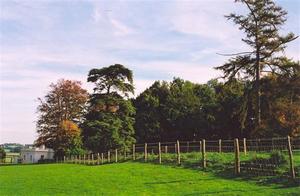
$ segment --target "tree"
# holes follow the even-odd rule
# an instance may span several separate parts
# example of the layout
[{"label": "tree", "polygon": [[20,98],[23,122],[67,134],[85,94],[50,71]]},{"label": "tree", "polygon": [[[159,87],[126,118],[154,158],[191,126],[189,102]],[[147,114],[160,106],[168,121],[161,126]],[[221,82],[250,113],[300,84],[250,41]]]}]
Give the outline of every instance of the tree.
[{"label": "tree", "polygon": [[174,78],[174,80],[169,84],[170,92],[168,96],[164,105],[164,113],[166,117],[167,122],[169,123],[171,128],[168,132],[169,137],[172,138],[172,141],[179,139],[184,140],[190,140],[194,139],[194,133],[199,135],[199,129],[204,130],[200,126],[203,119],[203,104],[201,101],[201,97],[197,95],[197,90],[200,90],[197,85],[189,81],[185,81],[178,78]]},{"label": "tree", "polygon": [[136,133],[136,138],[139,143],[163,141],[167,141],[169,138],[165,130],[168,129],[168,125],[169,125],[164,117],[164,104],[166,103],[166,99],[169,93],[169,85],[167,82],[163,82],[155,81],[150,87],[140,94],[137,98],[133,100],[134,105],[136,109],[135,123],[134,125]]},{"label": "tree", "polygon": [[1,160],[5,159],[6,155],[6,153],[4,149],[5,148],[0,147],[0,160]]},{"label": "tree", "polygon": [[108,94],[109,96],[112,92],[117,93],[119,92],[124,95],[127,96],[131,93],[134,94],[133,77],[132,71],[124,67],[124,66],[120,64],[116,64],[108,67],[105,67],[101,69],[91,69],[88,75],[88,82],[94,82],[96,86],[94,89],[95,92]]},{"label": "tree", "polygon": [[102,152],[114,148],[120,148],[127,149],[135,142],[134,135],[134,129],[133,127],[135,110],[130,100],[126,99],[130,93],[134,94],[133,78],[132,71],[119,64],[109,66],[99,69],[91,69],[88,75],[88,82],[94,82],[96,86],[89,100],[89,105],[88,112],[85,117],[85,120],[81,126],[83,130],[83,140],[86,147],[94,152]]},{"label": "tree", "polygon": [[287,66],[294,66],[293,70],[288,74],[280,75],[270,74],[262,80],[262,88],[265,92],[262,98],[262,102],[265,109],[269,113],[265,117],[267,120],[266,126],[268,131],[262,136],[270,136],[270,133],[273,132],[273,136],[284,136],[288,135],[292,136],[296,136],[300,135],[300,71],[300,66],[299,62],[287,61]]},{"label": "tree", "polygon": [[81,154],[83,153],[82,146],[81,135],[81,131],[78,126],[78,125],[73,122],[69,120],[63,120],[60,125],[58,134],[59,136],[56,142],[60,144],[57,149],[57,154],[76,155]]},{"label": "tree", "polygon": [[50,90],[47,94],[43,100],[39,97],[40,104],[37,109],[39,114],[37,124],[38,139],[34,142],[38,146],[43,144],[49,148],[53,148],[57,156],[62,156],[71,151],[75,144],[77,144],[76,148],[80,148],[79,135],[80,132],[76,124],[82,122],[83,115],[85,111],[88,94],[86,90],[81,87],[81,83],[78,81],[74,81],[61,79],[55,84],[50,84]]},{"label": "tree", "polygon": [[224,72],[224,78],[231,79],[237,76],[240,78],[255,80],[254,87],[256,94],[255,114],[256,124],[258,128],[261,124],[261,72],[270,72],[278,74],[290,71],[287,67],[284,66],[285,57],[280,56],[277,54],[285,49],[287,43],[292,41],[297,38],[292,32],[284,36],[279,35],[280,28],[286,21],[287,12],[277,5],[271,0],[261,0],[257,1],[253,0],[236,0],[236,2],[241,2],[248,8],[249,13],[245,15],[241,15],[233,13],[225,17],[229,20],[233,20],[233,22],[239,26],[239,29],[245,32],[246,36],[242,41],[246,43],[251,49],[251,51],[232,54],[236,57],[231,58],[229,62],[217,68]]},{"label": "tree", "polygon": [[203,138],[213,137],[215,133],[214,124],[216,119],[213,112],[215,111],[216,103],[216,96],[214,88],[211,84],[195,84],[189,81],[185,81],[179,78],[174,78],[173,82],[161,82],[157,81],[149,88],[143,92],[133,101],[136,108],[136,121],[135,126],[138,142],[150,142],[184,140],[191,140]]},{"label": "tree", "polygon": [[215,107],[212,107],[210,114],[212,116],[216,119],[214,121],[212,124],[213,127],[211,128],[217,139],[218,138],[228,138],[228,139],[240,137],[248,137],[246,130],[245,132],[243,117],[244,108],[243,105],[244,99],[243,101],[244,96],[243,96],[246,90],[246,84],[237,80],[231,80],[230,82],[224,83],[217,83],[219,82],[214,83],[212,87],[215,89],[216,99],[215,103]]}]

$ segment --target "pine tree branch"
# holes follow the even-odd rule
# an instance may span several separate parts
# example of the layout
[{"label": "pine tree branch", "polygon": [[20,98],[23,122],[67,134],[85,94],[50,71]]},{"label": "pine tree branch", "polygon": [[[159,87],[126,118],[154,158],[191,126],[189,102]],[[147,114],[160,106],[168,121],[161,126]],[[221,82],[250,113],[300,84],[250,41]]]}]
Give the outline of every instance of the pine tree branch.
[{"label": "pine tree branch", "polygon": [[284,42],[279,43],[274,49],[273,47],[273,50],[269,52],[269,54],[262,58],[260,59],[263,60],[271,56],[272,56],[272,55],[278,48],[284,44],[288,43],[292,41],[293,41],[299,37],[300,36],[297,36],[293,38]]},{"label": "pine tree branch", "polygon": [[227,54],[221,53],[216,53],[217,55],[226,56],[236,56],[246,54],[252,54],[255,52],[242,52],[238,53]]}]

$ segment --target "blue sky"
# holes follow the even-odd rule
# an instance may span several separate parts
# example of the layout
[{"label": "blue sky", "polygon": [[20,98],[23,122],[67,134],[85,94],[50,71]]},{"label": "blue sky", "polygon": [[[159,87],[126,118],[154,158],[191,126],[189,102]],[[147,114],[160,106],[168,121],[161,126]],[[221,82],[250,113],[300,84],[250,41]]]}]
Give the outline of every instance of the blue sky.
[{"label": "blue sky", "polygon": [[[35,129],[37,98],[45,95],[51,82],[55,82],[61,78],[80,80],[85,88],[91,89],[92,85],[86,82],[87,72],[92,68],[98,68],[117,63],[121,63],[134,71],[136,94],[141,92],[156,80],[171,80],[174,76],[195,82],[203,83],[213,78],[220,76],[220,72],[215,71],[212,67],[219,66],[228,59],[215,53],[229,53],[243,51],[248,48],[240,41],[243,35],[232,22],[226,20],[223,16],[231,12],[242,12],[246,10],[239,4],[234,4],[232,0],[200,0],[180,1],[173,0],[161,1],[157,0],[129,1],[102,1],[24,0],[0,0],[0,91],[1,95],[0,128],[0,143],[9,142],[32,143],[37,136]],[[300,36],[300,1],[294,0],[277,0],[276,2],[289,12],[288,21],[281,31],[285,33],[291,31]],[[300,38],[287,46],[286,55],[300,61]]]}]

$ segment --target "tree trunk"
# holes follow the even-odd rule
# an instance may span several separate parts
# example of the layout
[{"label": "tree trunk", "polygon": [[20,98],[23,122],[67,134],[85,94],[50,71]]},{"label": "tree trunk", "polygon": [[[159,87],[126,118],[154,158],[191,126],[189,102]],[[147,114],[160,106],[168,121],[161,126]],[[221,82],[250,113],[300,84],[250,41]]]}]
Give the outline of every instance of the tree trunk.
[{"label": "tree trunk", "polygon": [[260,58],[259,48],[257,48],[256,55],[256,79],[255,84],[256,82],[256,127],[259,127],[261,123],[261,92],[260,75],[261,71]]}]

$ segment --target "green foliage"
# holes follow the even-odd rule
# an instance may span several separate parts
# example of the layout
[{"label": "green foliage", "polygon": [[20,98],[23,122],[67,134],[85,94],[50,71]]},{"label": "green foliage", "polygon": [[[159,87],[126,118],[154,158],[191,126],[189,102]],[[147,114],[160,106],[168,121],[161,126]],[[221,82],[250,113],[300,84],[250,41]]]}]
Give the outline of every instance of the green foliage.
[{"label": "green foliage", "polygon": [[262,95],[262,101],[264,110],[268,112],[264,115],[265,123],[265,129],[266,133],[262,136],[267,136],[275,132],[276,135],[285,135],[296,136],[300,135],[300,88],[299,90],[300,82],[300,66],[299,62],[287,61],[286,64],[292,64],[294,68],[292,73],[283,75],[270,75],[262,80],[262,88],[264,92]]},{"label": "green foliage", "polygon": [[40,103],[37,109],[38,113],[37,129],[38,137],[34,144],[37,146],[44,145],[49,148],[51,148],[55,151],[55,155],[61,157],[68,153],[74,149],[81,148],[80,134],[80,130],[77,125],[82,121],[83,116],[85,112],[88,95],[87,91],[81,87],[81,82],[61,79],[55,84],[50,84],[50,91],[45,95],[44,99],[39,99]]},{"label": "green foliage", "polygon": [[242,122],[241,117],[243,113],[242,107],[245,84],[236,80],[234,80],[229,83],[220,83],[216,80],[209,81],[207,84],[197,84],[177,78],[170,82],[156,82],[142,93],[133,101],[136,108],[136,119],[135,128],[138,142],[150,142],[184,140],[191,140],[203,138],[230,138],[245,135],[242,131]]},{"label": "green foliage", "polygon": [[281,151],[274,151],[270,156],[269,160],[271,160],[271,161],[276,163],[280,165],[283,164],[287,163],[287,159]]},{"label": "green foliage", "polygon": [[164,129],[167,125],[167,124],[163,117],[165,115],[163,111],[163,105],[166,101],[166,99],[169,93],[169,88],[167,82],[161,82],[163,83],[157,81],[150,87],[140,94],[137,98],[133,100],[134,105],[136,109],[135,121],[134,128],[135,126],[136,136],[138,142],[162,141],[167,138],[164,138],[165,134]]},{"label": "green foliage", "polygon": [[6,155],[6,153],[4,149],[5,148],[0,147],[0,160],[1,160],[5,159]]},{"label": "green foliage", "polygon": [[118,91],[126,96],[130,95],[127,93],[134,93],[133,80],[133,76],[132,71],[124,67],[124,66],[120,64],[116,64],[108,67],[106,67],[99,69],[93,69],[89,71],[88,78],[88,82],[93,82],[97,85],[96,86],[93,91],[101,92],[106,91],[107,94],[110,94],[112,90]]},{"label": "green foliage", "polygon": [[255,103],[247,106],[251,106],[250,113],[254,110],[254,114],[256,125],[255,127],[257,132],[263,131],[264,127],[261,123],[263,115],[267,114],[266,110],[262,110],[263,103],[261,103],[261,96],[262,92],[261,87],[261,74],[264,72],[270,72],[274,74],[291,74],[293,65],[286,63],[288,59],[278,54],[279,52],[283,52],[286,47],[286,44],[298,38],[293,33],[289,33],[286,35],[280,35],[280,29],[284,24],[287,18],[287,12],[277,5],[271,0],[256,1],[250,0],[236,0],[241,3],[247,8],[248,12],[243,15],[232,13],[225,17],[229,20],[232,20],[245,34],[245,38],[241,39],[250,47],[250,51],[238,53],[231,56],[234,56],[228,62],[221,66],[217,67],[217,69],[222,70],[226,79],[231,80],[235,78],[255,81],[252,88],[251,94],[255,94]]},{"label": "green foliage", "polygon": [[89,72],[88,81],[96,83],[95,92],[90,96],[88,112],[85,117],[85,120],[81,126],[83,130],[82,133],[84,145],[90,150],[94,152],[102,152],[116,148],[128,148],[135,142],[134,135],[134,130],[133,126],[134,122],[135,109],[130,101],[122,97],[122,95],[128,96],[128,93],[133,93],[133,84],[132,71],[121,65],[117,64],[99,69],[93,69]]}]

